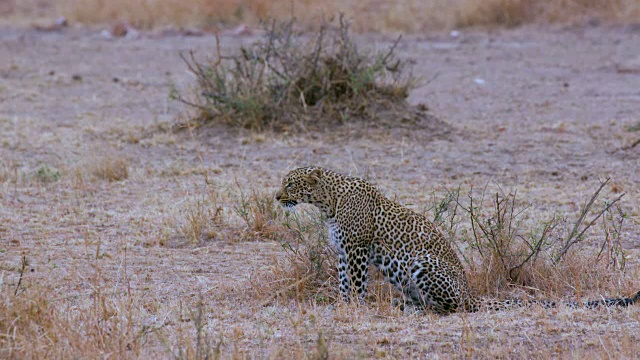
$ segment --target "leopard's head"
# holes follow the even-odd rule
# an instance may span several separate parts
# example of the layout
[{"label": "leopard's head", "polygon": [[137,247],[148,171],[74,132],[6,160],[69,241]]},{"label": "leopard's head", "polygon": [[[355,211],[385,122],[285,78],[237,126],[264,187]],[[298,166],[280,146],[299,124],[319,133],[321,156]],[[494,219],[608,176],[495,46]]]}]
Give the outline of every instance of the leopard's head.
[{"label": "leopard's head", "polygon": [[305,168],[299,168],[292,171],[285,176],[282,182],[282,186],[275,196],[276,200],[286,209],[290,209],[301,203],[315,203],[320,202],[324,198],[323,189],[320,185],[323,177],[323,169],[315,167],[307,167]]}]

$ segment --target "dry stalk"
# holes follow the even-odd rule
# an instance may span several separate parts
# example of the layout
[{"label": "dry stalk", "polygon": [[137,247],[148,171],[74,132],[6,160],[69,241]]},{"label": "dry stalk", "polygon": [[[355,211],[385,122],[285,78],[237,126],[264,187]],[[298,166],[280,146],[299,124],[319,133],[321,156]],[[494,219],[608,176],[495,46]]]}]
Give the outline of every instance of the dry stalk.
[{"label": "dry stalk", "polygon": [[596,258],[596,262],[600,260],[604,252],[606,246],[609,260],[607,263],[607,268],[612,267],[615,269],[623,270],[625,267],[625,256],[621,242],[622,229],[625,217],[625,215],[620,207],[616,204],[615,209],[617,214],[617,218],[614,218],[614,214],[608,211],[609,216],[602,217],[605,231],[605,237],[600,250]]},{"label": "dry stalk", "polygon": [[28,262],[27,264],[27,260],[26,256],[23,256],[21,266],[19,279],[14,292],[14,296],[17,296],[18,291],[22,282],[24,273],[26,269]]},{"label": "dry stalk", "polygon": [[602,182],[587,204],[583,208],[579,217],[564,243],[564,245],[554,259],[554,263],[557,263],[573,245],[583,240],[583,235],[591,226],[595,224],[597,220],[625,195],[624,192],[606,204],[605,208],[598,213],[580,232],[577,232],[594,203],[600,192],[609,181],[611,178],[607,178],[604,182]]}]

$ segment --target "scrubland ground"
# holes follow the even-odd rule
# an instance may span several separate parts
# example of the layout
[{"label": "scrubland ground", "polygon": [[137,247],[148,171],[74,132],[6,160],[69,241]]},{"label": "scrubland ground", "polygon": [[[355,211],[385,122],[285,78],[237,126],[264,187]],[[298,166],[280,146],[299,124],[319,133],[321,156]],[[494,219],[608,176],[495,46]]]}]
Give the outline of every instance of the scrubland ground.
[{"label": "scrubland ground", "polygon": [[[625,66],[640,54],[640,32],[633,26],[544,28],[529,26],[513,30],[465,31],[457,39],[443,33],[407,36],[398,48],[398,56],[415,60],[415,74],[431,81],[411,93],[410,103],[425,103],[442,122],[438,131],[417,127],[369,128],[356,124],[311,133],[259,133],[214,126],[176,131],[172,125],[189,118],[185,106],[169,100],[170,86],[186,89],[195,82],[178,53],[194,49],[201,58],[215,52],[215,37],[142,36],[136,39],[108,40],[89,30],[72,28],[53,34],[5,27],[0,30],[0,284],[2,288],[0,318],[0,358],[202,358],[206,355],[239,358],[636,358],[640,333],[640,306],[623,309],[518,308],[506,311],[443,316],[405,313],[390,305],[396,294],[379,284],[361,307],[336,301],[337,280],[330,275],[315,287],[316,296],[296,294],[314,269],[293,272],[283,245],[293,239],[284,215],[273,207],[272,195],[286,171],[298,166],[317,165],[368,178],[387,195],[421,213],[451,188],[512,192],[529,205],[523,228],[532,228],[556,215],[574,221],[603,178],[611,177],[599,201],[627,193],[619,203],[626,216],[620,236],[626,262],[624,272],[603,265],[593,280],[579,273],[557,288],[572,289],[549,294],[516,287],[499,295],[584,299],[633,294],[640,289],[640,146],[634,146],[640,137],[640,74]],[[578,246],[582,251],[572,260],[584,268],[594,264],[606,231],[599,220]],[[392,43],[385,35],[362,35],[357,42],[373,48]],[[221,36],[223,53],[255,38]],[[314,232],[315,212],[303,207]]]}]

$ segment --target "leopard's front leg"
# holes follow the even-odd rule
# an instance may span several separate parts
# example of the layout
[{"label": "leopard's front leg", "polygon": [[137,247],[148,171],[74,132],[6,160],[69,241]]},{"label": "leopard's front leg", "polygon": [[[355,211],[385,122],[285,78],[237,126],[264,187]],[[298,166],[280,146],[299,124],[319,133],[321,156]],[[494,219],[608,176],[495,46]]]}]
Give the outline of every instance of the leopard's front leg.
[{"label": "leopard's front leg", "polygon": [[343,298],[347,302],[349,302],[351,297],[351,283],[348,270],[349,267],[347,259],[347,255],[344,253],[340,253],[338,257],[338,271],[340,286],[339,285],[340,292]]},{"label": "leopard's front leg", "polygon": [[352,288],[357,295],[357,299],[362,303],[366,295],[368,271],[368,252],[366,248],[362,247],[353,247],[347,246],[344,253],[339,256],[339,261],[338,268],[340,280],[340,291],[343,297],[346,301],[350,301],[352,297]]},{"label": "leopard's front leg", "polygon": [[338,270],[340,285],[340,292],[344,300],[348,302],[352,299],[352,290],[356,291],[359,300],[362,302],[366,294],[366,290],[368,270],[368,259],[369,253],[366,247],[352,244],[348,237],[348,233],[345,233],[343,229],[334,219],[328,220],[330,241],[338,253]]}]

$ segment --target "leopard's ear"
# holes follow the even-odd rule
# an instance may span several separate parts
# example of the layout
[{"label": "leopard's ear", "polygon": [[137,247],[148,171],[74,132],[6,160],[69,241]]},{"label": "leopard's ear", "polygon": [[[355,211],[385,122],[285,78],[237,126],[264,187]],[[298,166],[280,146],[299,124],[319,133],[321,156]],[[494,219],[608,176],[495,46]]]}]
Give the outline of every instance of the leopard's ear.
[{"label": "leopard's ear", "polygon": [[322,171],[319,169],[313,169],[307,176],[306,174],[305,180],[308,184],[314,186],[319,183],[320,180],[322,176]]}]

